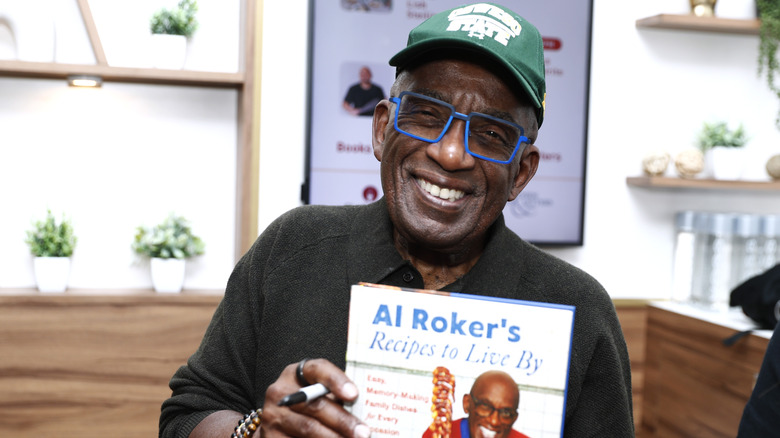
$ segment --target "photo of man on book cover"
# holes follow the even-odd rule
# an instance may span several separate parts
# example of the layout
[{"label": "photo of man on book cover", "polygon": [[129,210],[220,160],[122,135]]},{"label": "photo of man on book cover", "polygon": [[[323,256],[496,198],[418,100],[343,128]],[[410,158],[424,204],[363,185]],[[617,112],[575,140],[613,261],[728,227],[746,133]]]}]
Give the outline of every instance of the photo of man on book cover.
[{"label": "photo of man on book cover", "polygon": [[478,376],[468,393],[463,396],[463,408],[468,417],[452,421],[452,401],[455,384],[454,379],[445,367],[437,367],[434,371],[432,408],[434,419],[428,429],[423,433],[422,438],[529,438],[512,428],[518,417],[518,408],[520,396],[518,386],[509,374],[496,370],[487,371]]}]

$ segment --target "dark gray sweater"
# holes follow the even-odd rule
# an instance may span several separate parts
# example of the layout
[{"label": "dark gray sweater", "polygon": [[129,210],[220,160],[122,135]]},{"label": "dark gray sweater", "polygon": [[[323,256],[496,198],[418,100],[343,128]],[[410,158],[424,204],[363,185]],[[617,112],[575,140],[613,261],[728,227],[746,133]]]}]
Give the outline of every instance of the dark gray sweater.
[{"label": "dark gray sweater", "polygon": [[[410,288],[423,288],[422,276],[394,249],[391,224],[384,199],[367,206],[304,206],[282,215],[264,232],[236,266],[228,281],[226,292],[196,353],[171,378],[172,397],[163,403],[160,424],[160,437],[187,437],[193,428],[211,412],[226,409],[246,413],[262,405],[266,388],[277,379],[284,367],[305,357],[323,357],[345,368],[350,286],[359,282],[387,284]],[[506,227],[501,216],[490,230],[490,238],[482,257],[469,273],[442,290],[576,306],[564,431],[565,437],[634,437],[630,366],[625,341],[611,299],[600,284],[589,275],[527,243]]]}]

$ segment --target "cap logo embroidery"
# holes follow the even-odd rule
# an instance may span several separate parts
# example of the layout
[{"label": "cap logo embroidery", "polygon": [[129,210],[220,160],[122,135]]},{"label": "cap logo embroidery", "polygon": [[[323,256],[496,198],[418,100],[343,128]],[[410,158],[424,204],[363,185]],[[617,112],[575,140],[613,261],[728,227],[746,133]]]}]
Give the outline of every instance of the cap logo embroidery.
[{"label": "cap logo embroidery", "polygon": [[510,39],[519,35],[521,31],[521,26],[517,20],[504,10],[496,6],[488,4],[481,3],[463,7],[452,11],[447,18],[451,21],[446,31],[463,31],[468,32],[468,37],[476,37],[482,40],[486,35],[505,46],[507,46]]}]

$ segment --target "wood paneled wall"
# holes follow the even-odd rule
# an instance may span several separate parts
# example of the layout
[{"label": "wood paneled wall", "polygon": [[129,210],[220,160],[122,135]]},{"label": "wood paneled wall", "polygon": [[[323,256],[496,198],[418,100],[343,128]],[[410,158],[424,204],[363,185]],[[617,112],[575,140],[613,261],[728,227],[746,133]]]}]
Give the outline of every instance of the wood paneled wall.
[{"label": "wood paneled wall", "polygon": [[172,296],[136,293],[121,295],[76,295],[70,292],[60,296],[33,294],[8,296],[0,294],[0,437],[99,437],[103,436],[148,437],[157,436],[160,405],[170,394],[167,384],[172,374],[197,348],[221,296],[188,294]]}]

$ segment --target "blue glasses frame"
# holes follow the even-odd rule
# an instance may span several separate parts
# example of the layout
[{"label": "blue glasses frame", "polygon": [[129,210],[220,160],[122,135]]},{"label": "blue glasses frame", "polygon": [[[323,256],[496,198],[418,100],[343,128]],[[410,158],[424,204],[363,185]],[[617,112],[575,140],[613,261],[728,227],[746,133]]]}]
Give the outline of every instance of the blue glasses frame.
[{"label": "blue glasses frame", "polygon": [[[466,128],[464,132],[464,143],[466,152],[473,156],[484,160],[501,164],[509,164],[514,158],[523,143],[528,143],[528,139],[524,134],[524,130],[521,126],[509,121],[478,112],[473,112],[469,114],[465,114],[457,112],[452,104],[421,94],[409,91],[402,91],[398,97],[392,97],[388,99],[396,105],[394,124],[395,130],[403,134],[416,139],[430,143],[435,143],[440,141],[444,136],[453,122],[453,119],[458,119],[466,122]],[[514,127],[520,130],[520,135],[512,153],[507,160],[500,160],[488,157],[474,152],[469,148],[468,141],[470,130],[470,124],[472,116],[477,116],[509,125]],[[415,135],[400,128],[398,125],[401,98],[407,95],[432,102],[446,107],[451,110],[451,114],[440,135],[434,139],[428,139]]]}]

